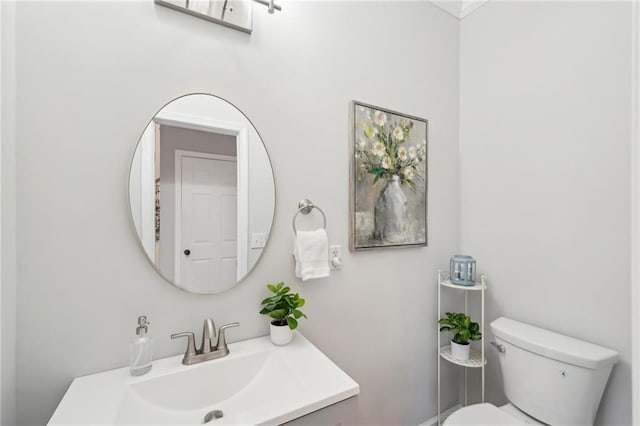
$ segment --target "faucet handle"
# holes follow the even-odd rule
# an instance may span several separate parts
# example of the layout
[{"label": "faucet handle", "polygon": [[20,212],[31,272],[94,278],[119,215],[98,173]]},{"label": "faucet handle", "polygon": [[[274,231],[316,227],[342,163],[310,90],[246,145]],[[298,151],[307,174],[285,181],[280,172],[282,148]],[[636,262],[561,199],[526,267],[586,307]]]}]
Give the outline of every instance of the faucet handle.
[{"label": "faucet handle", "polygon": [[184,337],[188,337],[188,342],[187,347],[182,363],[188,366],[188,361],[197,354],[195,347],[195,340],[194,333],[190,332],[183,332],[170,335],[172,340],[173,339]]},{"label": "faucet handle", "polygon": [[227,324],[220,327],[218,331],[218,338],[217,343],[215,349],[218,350],[222,350],[227,353],[228,353],[228,349],[226,341],[225,332],[226,328],[237,327],[240,325],[238,321],[233,323]]}]

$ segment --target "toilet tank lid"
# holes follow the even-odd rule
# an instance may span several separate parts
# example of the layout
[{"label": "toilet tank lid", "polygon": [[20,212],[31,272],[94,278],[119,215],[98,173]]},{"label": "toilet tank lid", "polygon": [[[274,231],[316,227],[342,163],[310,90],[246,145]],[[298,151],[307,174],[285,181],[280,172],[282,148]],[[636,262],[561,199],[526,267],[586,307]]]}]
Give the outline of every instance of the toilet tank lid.
[{"label": "toilet tank lid", "polygon": [[618,352],[604,347],[527,324],[504,317],[500,317],[489,324],[494,335],[512,344],[537,354],[560,361],[586,368],[599,369],[616,363],[619,358]]}]

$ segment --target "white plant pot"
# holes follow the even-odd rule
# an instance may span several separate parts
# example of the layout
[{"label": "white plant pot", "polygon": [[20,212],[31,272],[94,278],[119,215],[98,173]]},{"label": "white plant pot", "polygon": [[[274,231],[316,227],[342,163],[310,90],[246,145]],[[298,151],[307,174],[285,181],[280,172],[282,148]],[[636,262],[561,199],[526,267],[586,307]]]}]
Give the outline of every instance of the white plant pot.
[{"label": "white plant pot", "polygon": [[461,361],[465,361],[469,360],[470,350],[470,344],[463,345],[455,342],[451,340],[451,353],[453,358],[457,359]]},{"label": "white plant pot", "polygon": [[286,345],[290,343],[293,337],[293,332],[288,325],[274,325],[272,322],[270,325],[270,337],[273,344],[281,346]]}]

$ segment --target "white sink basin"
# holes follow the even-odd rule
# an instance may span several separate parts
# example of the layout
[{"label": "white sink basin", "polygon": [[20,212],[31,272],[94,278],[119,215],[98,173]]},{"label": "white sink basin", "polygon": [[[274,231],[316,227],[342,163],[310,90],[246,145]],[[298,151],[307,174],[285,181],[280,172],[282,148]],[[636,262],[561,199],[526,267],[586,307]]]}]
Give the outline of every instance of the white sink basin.
[{"label": "white sink basin", "polygon": [[230,344],[230,354],[226,357],[189,366],[181,365],[182,355],[154,361],[153,369],[144,376],[130,377],[128,367],[77,378],[73,381],[48,424],[53,425],[189,425],[202,424],[207,413],[219,409],[223,415],[208,422],[211,426],[277,424],[286,422],[358,394],[360,386],[299,333],[295,332],[293,343],[282,347],[272,345],[268,336]]}]

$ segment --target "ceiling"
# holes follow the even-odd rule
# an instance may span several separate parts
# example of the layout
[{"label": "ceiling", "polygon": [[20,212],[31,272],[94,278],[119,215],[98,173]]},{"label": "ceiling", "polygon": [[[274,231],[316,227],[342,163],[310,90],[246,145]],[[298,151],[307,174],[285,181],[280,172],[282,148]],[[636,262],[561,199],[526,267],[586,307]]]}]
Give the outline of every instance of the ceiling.
[{"label": "ceiling", "polygon": [[439,7],[453,15],[459,19],[462,19],[474,11],[489,0],[429,0],[434,4]]}]

